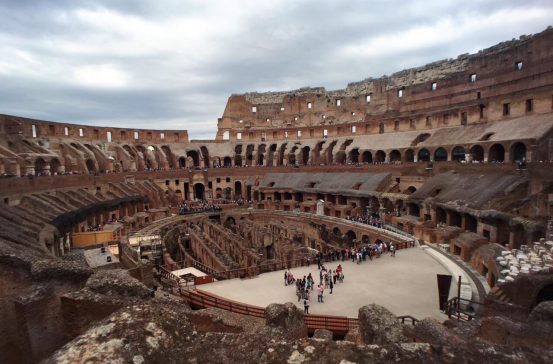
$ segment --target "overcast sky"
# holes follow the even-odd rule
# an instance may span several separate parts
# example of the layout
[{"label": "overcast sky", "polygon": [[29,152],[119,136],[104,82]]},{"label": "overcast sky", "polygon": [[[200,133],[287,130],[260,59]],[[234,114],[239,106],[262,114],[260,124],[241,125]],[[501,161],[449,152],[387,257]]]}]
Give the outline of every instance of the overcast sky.
[{"label": "overcast sky", "polygon": [[553,1],[507,0],[471,1],[426,0],[422,1],[394,0],[371,1],[249,0],[146,1],[122,0],[0,0],[0,113],[54,121],[93,125],[165,129],[188,129],[191,139],[214,139],[216,131],[217,118],[221,117],[228,98],[233,93],[291,90],[307,86],[323,86],[330,90],[346,88],[347,83],[380,76],[469,52],[473,53],[502,41],[542,31],[553,22]]}]

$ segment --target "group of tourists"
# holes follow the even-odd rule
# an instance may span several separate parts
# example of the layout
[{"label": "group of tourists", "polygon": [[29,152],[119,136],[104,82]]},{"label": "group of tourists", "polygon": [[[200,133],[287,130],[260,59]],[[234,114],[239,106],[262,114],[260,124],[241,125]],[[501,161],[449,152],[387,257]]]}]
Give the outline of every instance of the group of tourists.
[{"label": "group of tourists", "polygon": [[284,275],[285,286],[296,286],[296,295],[299,303],[303,298],[304,302],[304,313],[309,315],[311,292],[316,289],[318,299],[318,303],[324,303],[324,292],[326,288],[330,290],[329,294],[332,294],[334,286],[338,283],[344,283],[344,278],[343,269],[340,264],[334,271],[325,269],[324,265],[320,267],[319,277],[319,281],[315,289],[315,280],[310,272],[308,276],[304,276],[303,279],[295,279],[290,269],[286,269]]},{"label": "group of tourists", "polygon": [[222,211],[222,208],[217,204],[210,203],[206,200],[199,200],[201,205],[188,205],[185,203],[179,206],[179,214],[182,215],[197,213],[208,212],[217,212]]}]

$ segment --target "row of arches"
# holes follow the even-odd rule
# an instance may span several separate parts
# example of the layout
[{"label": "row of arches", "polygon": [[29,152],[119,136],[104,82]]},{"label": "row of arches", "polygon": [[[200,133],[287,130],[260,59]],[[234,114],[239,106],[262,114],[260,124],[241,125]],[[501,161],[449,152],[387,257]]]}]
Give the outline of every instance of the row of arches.
[{"label": "row of arches", "polygon": [[[428,148],[412,149],[407,149],[403,153],[396,149],[387,152],[383,150],[371,151],[366,150],[361,152],[360,148],[354,148],[346,154],[345,148],[349,145],[346,141],[334,155],[333,151],[336,141],[331,143],[323,155],[321,152],[326,141],[321,141],[313,150],[308,146],[293,146],[288,153],[284,153],[286,148],[286,143],[281,146],[279,164],[284,164],[284,158],[288,158],[288,164],[313,164],[324,163],[331,164],[335,162],[341,164],[348,163],[382,163],[386,162],[395,163],[403,162],[456,161],[463,161],[468,159],[476,161],[484,161],[486,154],[486,150],[480,145],[474,145],[467,150],[464,146],[456,146],[449,151],[444,147],[439,147],[432,151]],[[264,165],[264,161],[269,166],[273,165],[273,155],[277,148],[276,144],[271,145],[269,154],[265,152],[265,145],[263,144],[258,147],[256,158],[254,155],[255,145],[248,145],[245,157],[245,165],[255,164]],[[491,162],[505,162],[507,153],[505,148],[500,142],[492,145],[487,149],[487,160]],[[509,150],[509,162],[521,162],[527,159],[527,146],[520,141],[512,145]],[[236,154],[234,164],[242,167],[242,145],[235,147]],[[223,166],[231,166],[233,160],[229,157],[223,157]]]}]

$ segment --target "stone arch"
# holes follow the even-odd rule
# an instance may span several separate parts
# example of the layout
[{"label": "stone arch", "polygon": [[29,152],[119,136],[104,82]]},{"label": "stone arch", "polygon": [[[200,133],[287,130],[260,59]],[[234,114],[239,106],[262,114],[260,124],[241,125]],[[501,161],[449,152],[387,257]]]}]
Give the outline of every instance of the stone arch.
[{"label": "stone arch", "polygon": [[351,150],[348,157],[349,161],[350,161],[353,163],[359,163],[359,157],[360,155],[359,148],[355,148]]},{"label": "stone arch", "polygon": [[235,165],[238,166],[242,166],[242,156],[240,154],[236,154],[238,155],[235,155]]},{"label": "stone arch", "polygon": [[351,246],[353,243],[355,239],[356,242],[357,238],[357,234],[352,230],[348,230],[345,235],[347,236],[348,242]]},{"label": "stone arch", "polygon": [[505,149],[502,144],[496,143],[491,146],[488,153],[488,161],[491,162],[491,161],[504,162],[505,160]]},{"label": "stone arch", "polygon": [[431,135],[428,133],[424,133],[420,134],[415,138],[411,144],[411,146],[415,146],[425,141],[430,138]]},{"label": "stone arch", "polygon": [[184,157],[180,157],[178,160],[178,164],[179,168],[185,168],[186,166],[186,158]]},{"label": "stone arch", "polygon": [[209,162],[210,158],[209,157],[209,153],[208,149],[204,146],[201,146],[200,148],[202,159],[203,157],[204,162],[204,166],[209,166]]},{"label": "stone arch", "polygon": [[526,161],[527,149],[527,148],[525,144],[521,142],[517,142],[511,146],[510,153],[511,158],[511,162],[521,162]]},{"label": "stone arch", "polygon": [[228,157],[224,157],[223,162],[223,166],[228,167],[232,165],[232,160],[231,158],[227,156]]},{"label": "stone arch", "polygon": [[169,167],[172,168],[176,167],[177,163],[176,163],[174,154],[172,152],[169,147],[164,145],[161,148],[162,151],[165,155],[169,164]]},{"label": "stone arch", "polygon": [[96,170],[95,164],[91,159],[87,159],[85,163],[87,168],[88,172],[95,172]]},{"label": "stone arch", "polygon": [[374,163],[382,163],[386,161],[386,153],[382,150],[378,150],[375,155]]},{"label": "stone arch", "polygon": [[235,196],[239,197],[240,199],[242,196],[242,185],[240,181],[236,181],[235,184]]},{"label": "stone arch", "polygon": [[438,162],[441,161],[447,161],[448,157],[448,154],[446,149],[442,147],[440,147],[436,149],[434,153],[434,161]]},{"label": "stone arch", "polygon": [[340,231],[339,227],[334,227],[332,231],[333,236],[336,237],[340,237],[342,236],[341,229]]},{"label": "stone arch", "polygon": [[223,196],[223,192],[222,188],[218,187],[215,191],[215,195],[217,199],[221,199]]},{"label": "stone arch", "polygon": [[406,194],[410,195],[415,192],[416,192],[417,189],[413,186],[409,186],[404,192],[404,194]]},{"label": "stone arch", "polygon": [[304,146],[306,147],[302,148],[302,162],[304,165],[308,164],[309,160],[310,148],[309,146]]},{"label": "stone arch", "polygon": [[336,162],[340,164],[344,164],[346,161],[346,153],[343,151],[341,150],[336,153]]},{"label": "stone arch", "polygon": [[461,146],[457,146],[453,148],[452,153],[451,159],[454,161],[462,161],[466,159],[466,157],[465,148]]},{"label": "stone arch", "polygon": [[47,164],[45,160],[42,158],[40,157],[36,159],[34,164],[35,170],[35,175],[37,175],[44,172],[46,168],[45,168]]},{"label": "stone arch", "polygon": [[472,160],[479,161],[483,161],[484,159],[484,150],[482,146],[478,145],[475,145],[470,148],[469,153],[471,156]]},{"label": "stone arch", "polygon": [[399,150],[392,150],[389,155],[390,161],[391,162],[401,162],[401,152],[400,154]]},{"label": "stone arch", "polygon": [[205,199],[205,187],[203,183],[195,183],[193,187],[194,193],[194,197],[201,200]]},{"label": "stone arch", "polygon": [[57,173],[61,173],[60,167],[61,169],[61,164],[59,160],[57,158],[53,158],[50,162],[50,173],[53,174],[57,172]]},{"label": "stone arch", "polygon": [[361,156],[362,163],[373,163],[373,157],[371,152],[369,151],[364,151]]},{"label": "stone arch", "polygon": [[551,301],[553,301],[553,283],[549,281],[549,284],[547,284],[540,289],[536,297],[536,299],[534,307],[538,305],[542,302]]},{"label": "stone arch", "polygon": [[415,160],[415,153],[413,149],[409,149],[405,151],[404,156],[404,161],[407,162],[414,162]]},{"label": "stone arch", "polygon": [[418,155],[418,161],[421,162],[426,162],[430,161],[431,158],[430,157],[431,155],[427,148],[423,148],[419,150]]},{"label": "stone arch", "polygon": [[196,167],[200,165],[199,160],[199,156],[198,152],[194,150],[191,150],[187,152],[187,157],[189,157],[193,159],[193,166]]}]

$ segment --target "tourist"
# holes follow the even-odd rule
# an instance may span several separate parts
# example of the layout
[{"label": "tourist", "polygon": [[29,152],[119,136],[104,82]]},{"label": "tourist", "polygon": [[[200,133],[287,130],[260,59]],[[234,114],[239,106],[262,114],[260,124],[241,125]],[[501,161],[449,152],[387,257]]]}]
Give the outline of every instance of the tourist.
[{"label": "tourist", "polygon": [[286,268],[284,275],[285,286],[289,285],[288,284],[289,277],[288,272],[288,271]]},{"label": "tourist", "polygon": [[318,295],[318,302],[323,303],[324,303],[323,298],[323,293],[324,289],[322,284],[319,284],[318,289],[317,287]]},{"label": "tourist", "polygon": [[318,268],[320,271],[321,265],[321,258],[319,254],[318,253],[316,258],[317,262]]},{"label": "tourist", "polygon": [[310,263],[309,258],[307,255],[305,258],[306,262],[306,266],[309,267]]},{"label": "tourist", "polygon": [[333,288],[333,284],[332,280],[329,280],[330,292],[331,295],[332,293]]},{"label": "tourist", "polygon": [[310,302],[309,298],[305,298],[304,303],[304,314],[309,314],[309,310]]},{"label": "tourist", "polygon": [[324,277],[325,284],[324,286],[325,288],[329,288],[328,275],[325,274]]},{"label": "tourist", "polygon": [[321,269],[320,274],[320,286],[323,282],[323,273]]},{"label": "tourist", "polygon": [[298,299],[298,301],[299,303],[302,297],[301,288],[301,281],[299,278],[296,282],[296,292]]},{"label": "tourist", "polygon": [[333,278],[332,276],[334,284],[336,284],[337,276],[338,276],[338,272],[336,269],[333,274]]},{"label": "tourist", "polygon": [[396,254],[396,248],[392,245],[390,245],[390,248],[391,256],[395,258]]}]

